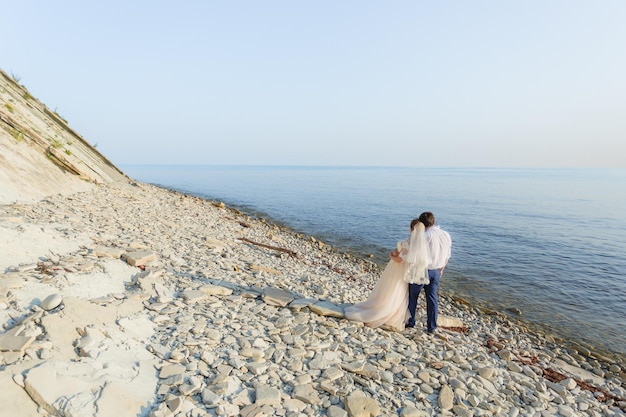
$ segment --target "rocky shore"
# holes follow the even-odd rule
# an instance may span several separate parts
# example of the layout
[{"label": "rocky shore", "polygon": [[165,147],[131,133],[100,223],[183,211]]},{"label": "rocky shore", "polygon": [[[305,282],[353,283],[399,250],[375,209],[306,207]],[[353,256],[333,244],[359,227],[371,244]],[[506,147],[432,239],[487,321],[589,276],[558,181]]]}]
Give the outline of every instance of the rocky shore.
[{"label": "rocky shore", "polygon": [[419,328],[397,332],[372,328],[342,318],[344,305],[364,300],[381,272],[375,264],[343,254],[315,239],[245,215],[222,204],[179,194],[142,183],[99,184],[93,191],[49,197],[36,203],[17,203],[0,206],[0,416],[288,416],[511,416],[625,416],[626,390],[623,360],[583,349],[576,350],[499,315],[484,314],[480,309],[441,295],[441,330],[432,337]]}]

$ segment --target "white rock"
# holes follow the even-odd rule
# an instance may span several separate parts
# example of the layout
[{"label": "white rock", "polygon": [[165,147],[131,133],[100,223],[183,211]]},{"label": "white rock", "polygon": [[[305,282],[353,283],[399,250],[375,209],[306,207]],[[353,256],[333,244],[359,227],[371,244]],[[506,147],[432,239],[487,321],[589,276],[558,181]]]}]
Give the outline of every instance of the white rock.
[{"label": "white rock", "polygon": [[41,302],[40,307],[44,310],[48,311],[52,310],[57,307],[62,303],[63,299],[62,295],[57,293],[56,294],[52,294],[48,296]]}]

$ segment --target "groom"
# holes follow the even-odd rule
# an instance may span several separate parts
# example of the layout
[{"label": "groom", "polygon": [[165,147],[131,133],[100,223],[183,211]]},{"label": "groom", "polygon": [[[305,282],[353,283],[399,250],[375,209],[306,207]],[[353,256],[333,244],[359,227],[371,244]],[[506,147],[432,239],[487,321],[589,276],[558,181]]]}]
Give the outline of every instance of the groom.
[{"label": "groom", "polygon": [[419,221],[425,225],[425,235],[428,247],[430,258],[430,263],[428,269],[429,284],[424,285],[416,284],[409,284],[409,301],[408,306],[410,318],[406,326],[412,328],[415,326],[415,320],[418,296],[422,289],[425,288],[425,293],[427,309],[427,332],[430,334],[434,333],[437,327],[438,307],[438,289],[440,278],[448,262],[451,255],[451,238],[448,232],[442,230],[439,226],[435,226],[436,220],[433,212],[424,212],[418,217]]}]

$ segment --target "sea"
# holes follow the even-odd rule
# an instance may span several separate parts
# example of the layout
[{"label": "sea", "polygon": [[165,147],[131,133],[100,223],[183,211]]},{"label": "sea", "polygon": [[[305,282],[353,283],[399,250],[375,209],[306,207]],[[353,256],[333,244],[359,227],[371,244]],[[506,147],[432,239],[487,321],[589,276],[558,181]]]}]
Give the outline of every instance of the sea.
[{"label": "sea", "polygon": [[408,237],[410,221],[424,211],[432,211],[441,227],[450,233],[453,241],[452,257],[442,279],[440,292],[462,298],[474,305],[499,312],[563,339],[599,351],[626,356],[626,169],[515,169],[289,166],[197,166],[128,165],[119,167],[135,180],[215,201],[221,201],[251,216],[267,220],[321,240],[340,250],[383,264],[398,241]]}]

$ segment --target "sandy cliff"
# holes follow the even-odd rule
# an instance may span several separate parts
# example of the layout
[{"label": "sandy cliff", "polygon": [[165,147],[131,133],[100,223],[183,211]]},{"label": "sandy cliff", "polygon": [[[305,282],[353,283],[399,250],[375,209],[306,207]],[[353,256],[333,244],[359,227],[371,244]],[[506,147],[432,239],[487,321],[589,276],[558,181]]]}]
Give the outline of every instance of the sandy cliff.
[{"label": "sandy cliff", "polygon": [[125,178],[124,174],[78,134],[70,128],[67,122],[40,102],[25,88],[0,69],[0,205],[19,201],[34,201],[55,193],[67,194],[88,189],[95,183],[104,183],[120,181]]}]

